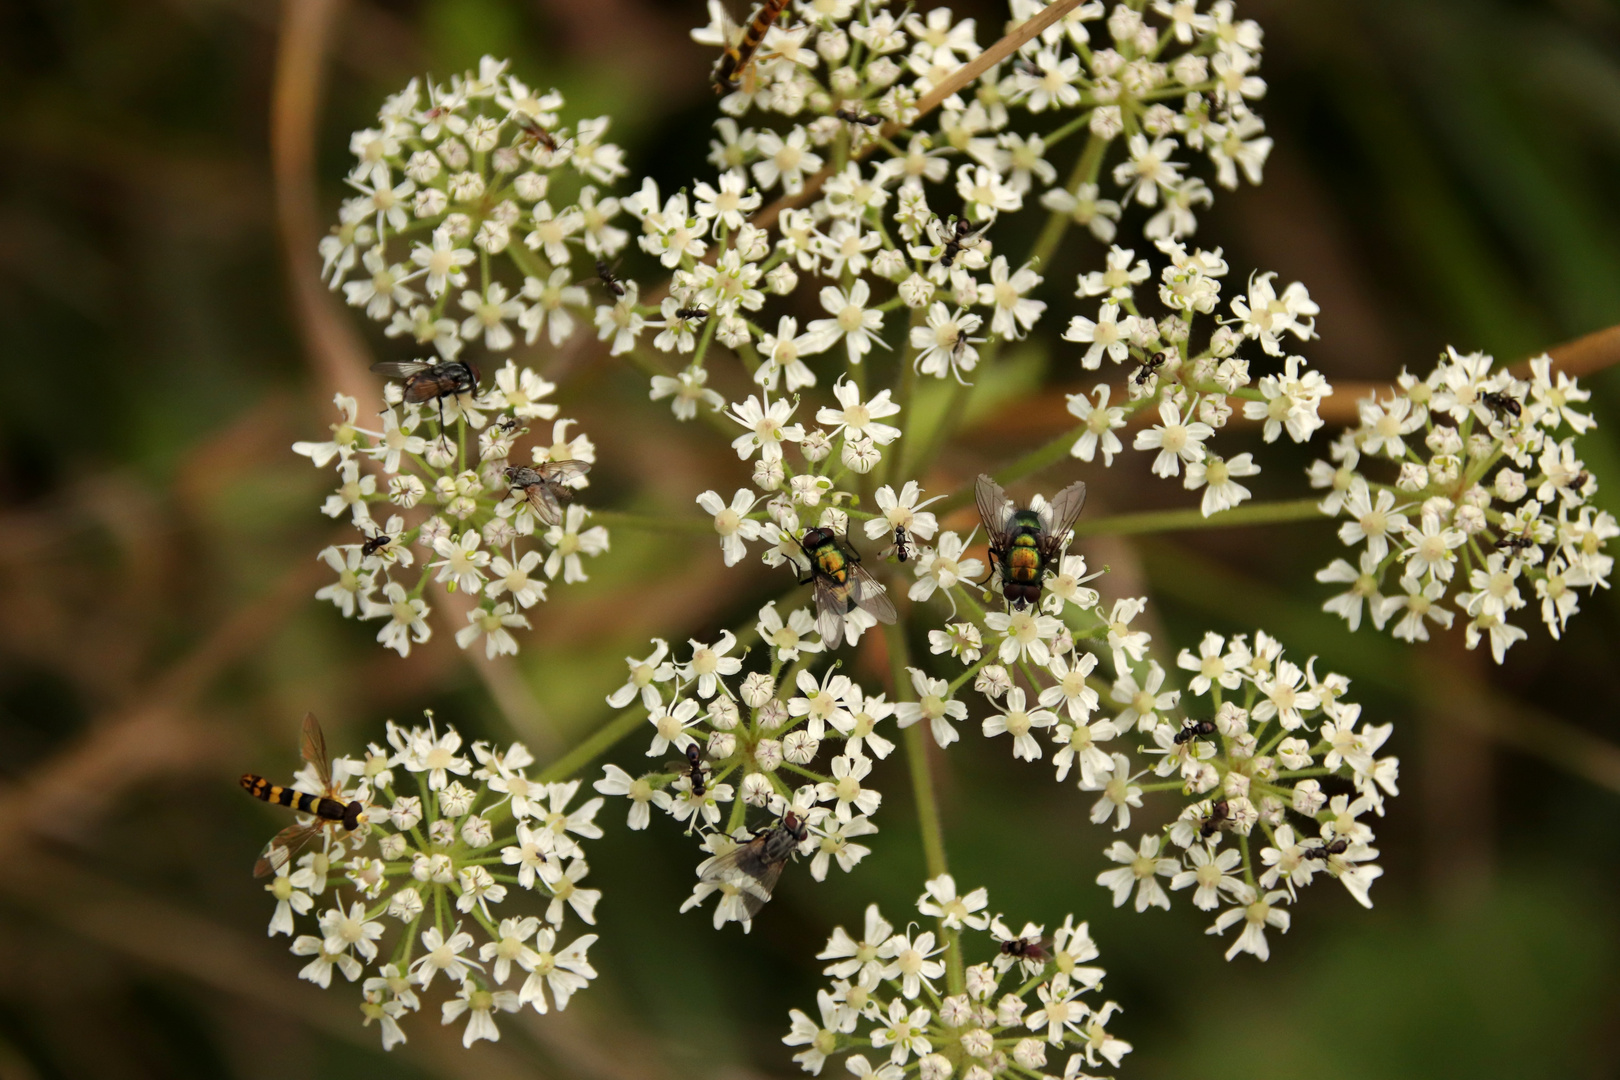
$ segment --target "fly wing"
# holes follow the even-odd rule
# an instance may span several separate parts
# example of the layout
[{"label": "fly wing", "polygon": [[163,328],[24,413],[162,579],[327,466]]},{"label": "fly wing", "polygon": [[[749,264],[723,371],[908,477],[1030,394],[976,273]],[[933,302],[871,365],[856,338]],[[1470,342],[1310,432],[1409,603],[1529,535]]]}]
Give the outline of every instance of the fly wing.
[{"label": "fly wing", "polygon": [[827,577],[818,573],[815,578],[814,592],[817,609],[817,627],[826,649],[836,649],[843,642],[844,616],[848,609],[848,594]]},{"label": "fly wing", "polygon": [[975,485],[975,495],[978,508],[992,547],[1003,550],[1008,546],[1006,528],[1010,513],[1010,502],[1001,486],[986,474],[980,474]]},{"label": "fly wing", "polygon": [[770,898],[784,866],[784,861],[769,861],[764,856],[767,841],[772,833],[768,830],[748,842],[709,862],[700,876],[703,881],[730,885],[737,889],[748,917],[752,918]]},{"label": "fly wing", "polygon": [[322,792],[331,793],[332,783],[324,734],[314,714],[309,711],[304,719],[302,728],[301,752],[303,760],[315,768]]},{"label": "fly wing", "polygon": [[372,364],[370,370],[390,377],[401,378],[409,378],[432,370],[433,365],[417,361],[398,362],[394,361],[385,361]]},{"label": "fly wing", "polygon": [[752,879],[751,887],[746,886],[742,888],[740,895],[745,911],[751,920],[771,897],[774,887],[781,875],[785,864],[778,862],[766,865],[759,875]]},{"label": "fly wing", "polygon": [[860,564],[850,564],[851,596],[857,605],[868,612],[881,623],[892,624],[897,621],[897,612],[884,587],[867,571]]},{"label": "fly wing", "polygon": [[537,518],[544,523],[551,526],[560,526],[564,520],[561,506],[555,494],[548,483],[543,482],[528,486],[525,490],[526,500]]},{"label": "fly wing", "polygon": [[574,460],[565,460],[537,464],[535,468],[541,476],[555,483],[566,486],[571,486],[573,481],[584,477],[589,472],[591,465],[586,462]]},{"label": "fly wing", "polygon": [[1043,516],[1045,535],[1042,539],[1042,551],[1046,559],[1053,560],[1065,549],[1067,535],[1072,528],[1082,509],[1086,498],[1087,486],[1083,481],[1077,481],[1059,492],[1051,499]]},{"label": "fly wing", "polygon": [[267,845],[254,867],[254,877],[259,878],[267,877],[278,871],[314,837],[322,831],[322,826],[318,820],[307,824],[295,824],[283,829]]}]

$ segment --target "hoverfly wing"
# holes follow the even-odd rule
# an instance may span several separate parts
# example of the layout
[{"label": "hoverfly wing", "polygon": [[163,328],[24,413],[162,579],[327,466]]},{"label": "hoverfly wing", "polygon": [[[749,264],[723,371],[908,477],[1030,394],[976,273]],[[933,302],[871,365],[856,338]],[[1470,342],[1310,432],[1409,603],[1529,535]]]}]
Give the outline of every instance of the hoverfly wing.
[{"label": "hoverfly wing", "polygon": [[1046,535],[1042,539],[1043,556],[1053,560],[1065,548],[1067,535],[1074,525],[1085,503],[1088,486],[1082,481],[1078,481],[1055,494],[1048,504],[1042,516]]},{"label": "hoverfly wing", "polygon": [[590,463],[576,460],[565,460],[540,463],[535,466],[536,471],[544,478],[560,485],[571,486],[573,481],[584,477],[589,471],[591,467]]},{"label": "hoverfly wing", "polygon": [[313,838],[323,830],[319,820],[304,824],[294,824],[283,829],[267,844],[254,868],[254,876],[261,879],[277,872]]},{"label": "hoverfly wing", "polygon": [[372,364],[370,370],[390,377],[401,378],[410,378],[432,370],[433,364],[416,361],[399,362],[393,361],[385,361]]},{"label": "hoverfly wing", "polygon": [[560,526],[563,522],[563,512],[559,501],[548,483],[542,482],[530,485],[524,489],[526,501],[537,518],[543,523],[550,526]]},{"label": "hoverfly wing", "polygon": [[301,755],[303,760],[314,767],[323,792],[330,793],[333,787],[324,734],[318,721],[312,712],[308,712],[303,720],[301,744]]},{"label": "hoverfly wing", "polygon": [[817,609],[817,627],[825,648],[831,650],[839,647],[843,640],[844,616],[848,609],[848,593],[824,575],[816,574],[814,592]]},{"label": "hoverfly wing", "polygon": [[975,484],[975,495],[978,508],[992,547],[1004,550],[1008,545],[1006,528],[1010,513],[1010,502],[1001,486],[986,474],[980,474]]},{"label": "hoverfly wing", "polygon": [[868,612],[881,623],[892,624],[897,621],[897,612],[885,589],[865,568],[858,564],[851,564],[850,569],[850,595],[857,605]]}]

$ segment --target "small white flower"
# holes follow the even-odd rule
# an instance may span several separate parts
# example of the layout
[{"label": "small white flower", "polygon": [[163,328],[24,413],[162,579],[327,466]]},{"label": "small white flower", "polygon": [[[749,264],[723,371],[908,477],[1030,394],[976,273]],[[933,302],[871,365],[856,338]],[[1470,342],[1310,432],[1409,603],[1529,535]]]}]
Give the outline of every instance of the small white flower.
[{"label": "small white flower", "polygon": [[720,537],[725,566],[734,566],[747,555],[745,541],[759,539],[761,523],[746,517],[757,502],[757,497],[748,488],[737,489],[729,507],[714,490],[708,490],[697,496],[696,501],[703,510],[714,517],[715,528]]},{"label": "small white flower", "polygon": [[916,903],[921,914],[941,919],[942,926],[949,929],[960,929],[964,926],[983,931],[988,925],[991,917],[983,910],[988,902],[988,891],[981,887],[963,896],[958,895],[954,878],[948,873],[925,882],[925,892]]}]

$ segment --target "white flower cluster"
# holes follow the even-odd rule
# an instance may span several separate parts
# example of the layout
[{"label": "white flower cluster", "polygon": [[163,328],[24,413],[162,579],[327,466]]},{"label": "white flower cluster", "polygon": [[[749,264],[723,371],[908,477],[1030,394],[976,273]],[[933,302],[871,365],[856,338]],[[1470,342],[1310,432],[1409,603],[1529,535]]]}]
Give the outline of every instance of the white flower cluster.
[{"label": "white flower cluster", "polygon": [[[480,340],[489,352],[507,352],[516,342],[515,326],[532,345],[544,330],[553,346],[569,338],[590,301],[571,264],[580,248],[588,258],[611,258],[626,245],[629,235],[609,222],[620,213],[619,203],[582,180],[611,183],[626,174],[619,147],[603,141],[609,122],[605,116],[560,127],[564,98],[556,90],[540,94],[506,72],[507,62],[484,57],[479,70],[452,78],[448,85],[411,83],[384,103],[376,127],[354,132],[349,146],[356,159],[346,180],[357,193],[342,204],[337,227],[320,244],[324,278],[371,318],[387,324],[386,334],[434,348],[445,361],[457,360],[465,343]],[[503,283],[496,274],[509,260],[514,270]]]},{"label": "white flower cluster", "polygon": [[1091,963],[1099,954],[1084,922],[1075,927],[1072,915],[1047,939],[1041,926],[1027,923],[1015,935],[1001,917],[988,914],[988,894],[983,887],[959,896],[953,878],[944,874],[928,882],[916,905],[923,915],[935,918],[959,955],[977,953],[988,958],[969,966],[962,959],[949,966],[934,931],[896,931],[874,904],[867,908],[863,935],[858,941],[839,926],[818,958],[831,961],[823,972],[833,979],[830,990],[817,991],[820,1022],[794,1009],[785,1045],[806,1047],[793,1056],[804,1071],[819,1075],[829,1056],[846,1053],[845,1067],[857,1077],[891,1080],[914,1074],[922,1080],[985,1080],[1002,1075],[1041,1077],[1049,1055],[1070,1051],[1062,1076],[1077,1080],[1102,1063],[1116,1068],[1132,1047],[1105,1027],[1121,1006],[1111,1001],[1096,1006],[1082,997],[1100,990],[1105,970]]},{"label": "white flower cluster", "polygon": [[[531,1005],[540,1013],[562,1008],[597,975],[586,956],[595,933],[559,944],[566,913],[594,926],[600,891],[578,885],[589,871],[579,839],[603,835],[593,821],[602,799],[568,810],[580,781],[547,784],[523,775],[533,758],[520,742],[503,751],[478,741],[465,757],[460,736],[452,727],[438,733],[430,715],[427,727],[387,727],[387,747],[369,746],[364,760],[341,758],[332,761],[333,779],[357,781],[342,797],[367,804],[361,827],[343,837],[323,829],[323,846],[281,866],[265,890],[277,901],[268,933],[295,935],[297,920],[323,904],[314,933],[297,934],[291,952],[310,958],[299,977],[329,988],[335,968],[351,983],[364,978],[362,1011],[366,1024],[377,1021],[385,1050],[407,1039],[399,1021],[422,1008],[422,1000],[442,972],[455,995],[440,1005],[444,1025],[465,1017],[464,1044],[500,1038],[493,1015]],[[539,915],[507,911],[529,893],[547,904]],[[294,788],[324,795],[312,767],[304,768]],[[396,769],[413,775],[414,795],[395,792]],[[501,988],[516,976],[523,980],[514,990]],[[397,930],[391,948],[383,939]]]},{"label": "white flower cluster", "polygon": [[[1206,634],[1196,654],[1183,649],[1176,666],[1190,674],[1188,689],[1200,700],[1195,710],[1176,691],[1160,692],[1166,675],[1154,660],[1122,667],[1129,654],[1115,653],[1116,678],[1110,697],[1125,709],[1090,726],[1086,749],[1077,758],[1081,789],[1101,792],[1090,814],[1096,823],[1115,820],[1115,831],[1123,831],[1145,793],[1173,790],[1190,799],[1162,834],[1144,834],[1136,847],[1118,840],[1105,853],[1121,866],[1098,876],[1120,907],[1134,896],[1136,911],[1171,905],[1161,877],[1173,891],[1194,887],[1193,904],[1203,910],[1225,908],[1208,931],[1216,935],[1241,922],[1243,930],[1226,953],[1229,960],[1242,951],[1267,959],[1266,926],[1288,930],[1291,916],[1284,909],[1319,872],[1339,881],[1360,904],[1371,908],[1369,886],[1382,874],[1366,813],[1383,816],[1385,795],[1397,795],[1398,758],[1376,756],[1394,727],[1361,721],[1361,706],[1343,700],[1350,681],[1340,674],[1316,675],[1314,656],[1303,668],[1284,657],[1282,644],[1261,630],[1253,639]],[[1154,742],[1138,751],[1158,761],[1136,772],[1126,754],[1094,748],[1088,743],[1134,729]],[[1337,777],[1350,789],[1334,793],[1323,786]],[[1227,832],[1236,837],[1234,847],[1221,847]],[[1253,835],[1257,828],[1264,838],[1257,853]],[[1069,772],[1067,762],[1058,762],[1060,780]]]},{"label": "white flower cluster", "polygon": [[[376,639],[402,656],[431,636],[430,606],[424,595],[430,580],[479,599],[455,637],[463,650],[483,638],[487,657],[518,652],[512,629],[531,625],[523,612],[546,599],[549,583],[560,575],[565,584],[587,580],[582,558],[607,552],[611,540],[606,527],[586,525],[591,513],[578,503],[561,508],[550,525],[507,477],[517,443],[530,432],[524,421],[555,419],[558,406],[543,400],[556,386],[508,360],[487,391],[459,395],[445,403],[446,427],[440,430],[434,407],[401,403],[398,386],[390,384],[375,430],[358,425],[358,402],[339,393],[334,400],[341,416],[328,442],[297,442],[292,448],[322,468],[335,460],[339,484],[321,508],[328,517],[349,516],[362,538],[354,543],[327,547],[320,554],[339,578],[315,593],[350,618],[385,620]],[[576,421],[561,418],[551,425],[550,442],[533,444],[530,455],[537,468],[556,462],[592,463],[596,451],[589,437],[569,434]],[[587,477],[579,472],[558,483],[563,494],[587,486]],[[372,508],[398,509],[379,525]],[[407,577],[418,556],[412,547],[421,549],[422,570]],[[478,432],[470,448],[468,431]]]},{"label": "white flower cluster", "polygon": [[[769,659],[768,669],[743,672],[745,654],[733,655],[739,640],[727,630],[715,643],[692,641],[687,662],[673,663],[667,642],[654,639],[654,651],[644,659],[628,658],[629,681],[606,700],[613,708],[645,707],[653,733],[645,756],[661,759],[658,770],[636,777],[611,763],[594,786],[599,793],[629,798],[628,826],[637,831],[648,827],[654,807],[703,835],[703,849],[712,857],[723,856],[758,832],[746,826],[748,807],[766,811],[773,820],[792,814],[806,829],[793,854],[810,854],[810,874],[823,881],[834,861],[847,873],[871,851],[858,839],[878,832],[870,817],[882,802],[881,792],[867,785],[874,758],[886,758],[896,745],[877,730],[880,723],[896,714],[896,705],[832,668],[819,678],[806,668],[822,647],[808,611],[794,610],[784,620],[773,601],[759,612],[758,633]],[[717,929],[729,921],[752,923],[730,884],[700,881],[683,911],[719,892],[714,921]],[[826,742],[834,743],[826,773],[812,769]]]},{"label": "white flower cluster", "polygon": [[[1608,541],[1620,533],[1614,516],[1591,505],[1599,484],[1576,454],[1575,437],[1593,428],[1594,420],[1574,407],[1591,396],[1561,372],[1554,379],[1549,356],[1533,359],[1528,381],[1494,367],[1491,356],[1448,352],[1425,379],[1402,373],[1393,397],[1360,401],[1360,424],[1332,444],[1332,463],[1318,460],[1308,470],[1312,486],[1329,490],[1320,507],[1327,515],[1347,518],[1338,533],[1348,547],[1362,546],[1358,567],[1340,558],[1316,574],[1319,581],[1349,586],[1323,606],[1358,628],[1364,604],[1374,626],[1406,641],[1428,641],[1430,622],[1449,629],[1459,611],[1467,620],[1465,642],[1471,650],[1487,637],[1496,663],[1527,633],[1508,618],[1534,599],[1554,640],[1578,608],[1579,591],[1608,587],[1614,557],[1604,554]],[[1391,482],[1366,475],[1364,467],[1376,461]],[[1386,592],[1386,578],[1393,574],[1396,586]]]},{"label": "white flower cluster", "polygon": [[[1159,423],[1135,434],[1134,449],[1157,452],[1151,471],[1164,478],[1184,475],[1184,488],[1203,491],[1201,509],[1205,517],[1236,506],[1252,494],[1239,480],[1261,472],[1249,452],[1225,459],[1207,449],[1206,442],[1231,419],[1236,404],[1246,419],[1263,423],[1262,438],[1270,444],[1285,432],[1293,442],[1303,443],[1323,425],[1317,406],[1333,390],[1321,373],[1309,369],[1301,355],[1284,356],[1283,339],[1288,333],[1303,341],[1315,337],[1314,318],[1319,309],[1300,282],[1289,284],[1279,296],[1270,273],[1251,276],[1246,293],[1230,300],[1231,318],[1220,317],[1201,350],[1191,346],[1198,317],[1216,312],[1228,266],[1220,251],[1188,250],[1177,240],[1161,239],[1155,245],[1169,260],[1160,273],[1158,299],[1167,313],[1159,318],[1141,314],[1134,293],[1153,275],[1149,263],[1130,249],[1111,247],[1105,270],[1079,275],[1077,297],[1103,296],[1096,320],[1074,315],[1063,339],[1088,345],[1080,364],[1097,370],[1105,356],[1118,365],[1131,358],[1137,364],[1126,383],[1127,397],[1118,405],[1109,405],[1114,388],[1101,382],[1090,393],[1069,394],[1069,411],[1081,424],[1070,454],[1089,463],[1100,454],[1107,467],[1124,445],[1116,432],[1149,406],[1157,405]],[[1258,342],[1266,356],[1281,358],[1281,371],[1256,377],[1237,350],[1247,338]]]},{"label": "white flower cluster", "polygon": [[[1066,217],[1111,240],[1122,206],[1099,196],[1099,176],[1115,141],[1128,142],[1128,156],[1111,173],[1125,200],[1163,208],[1145,227],[1150,238],[1182,237],[1196,227],[1191,207],[1211,201],[1207,186],[1170,157],[1181,146],[1211,155],[1219,182],[1235,187],[1239,167],[1255,183],[1271,143],[1246,102],[1265,91],[1257,74],[1260,31],[1221,2],[1200,14],[1193,4],[1155,5],[1152,13],[1088,2],[1025,44],[1016,62],[991,68],[971,88],[947,97],[931,131],[914,131],[901,146],[873,127],[879,121],[911,126],[919,100],[979,52],[974,19],[955,21],[949,9],[897,16],[880,3],[836,0],[784,14],[770,29],[735,92],[723,99],[710,159],[721,174],[669,195],[649,178],[621,205],[641,223],[640,246],[673,272],[669,292],[656,307],[642,304],[633,282],[615,305],[598,307],[596,323],[615,354],[636,352],[643,333],[656,328],[655,348],[692,357],[681,372],[653,375],[652,397],[671,398],[676,415],[689,420],[702,402],[718,410],[724,401],[707,387],[709,350],[714,339],[736,354],[765,391],[802,389],[818,382],[806,359],[837,351],[856,366],[875,349],[889,349],[884,320],[896,307],[911,309],[907,357],[916,373],[960,380],[981,361],[980,344],[1026,335],[1047,305],[1026,295],[1043,282],[1033,265],[1015,266],[979,236],[995,218],[1040,204],[1061,224]],[[795,293],[802,273],[828,281],[816,297],[825,314],[800,327],[798,314],[761,317],[768,296]],[[752,220],[770,190],[803,202],[808,176],[828,173],[809,206],[785,208],[762,228]],[[1062,141],[1089,130],[1069,183],[1054,187],[1059,170],[1047,158]],[[732,33],[719,3],[711,2],[712,24],[692,33],[703,44],[730,45]],[[753,109],[798,120],[784,131],[740,126],[737,119]],[[1015,27],[1045,6],[1021,0],[1013,5]],[[931,204],[961,203],[962,221],[945,221]],[[1092,45],[1092,25],[1105,18],[1107,44]],[[1012,132],[1018,114],[1036,130]],[[657,370],[656,359],[638,354],[639,363]]]}]

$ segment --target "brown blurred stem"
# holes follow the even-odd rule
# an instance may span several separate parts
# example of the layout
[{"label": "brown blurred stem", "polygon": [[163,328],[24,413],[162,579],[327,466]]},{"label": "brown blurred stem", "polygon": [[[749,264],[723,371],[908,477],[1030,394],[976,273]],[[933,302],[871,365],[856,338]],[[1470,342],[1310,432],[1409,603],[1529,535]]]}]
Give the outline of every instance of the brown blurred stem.
[{"label": "brown blurred stem", "polygon": [[271,160],[279,236],[287,269],[289,292],[307,358],[327,392],[336,391],[363,400],[375,394],[375,380],[368,375],[369,357],[362,339],[331,296],[316,271],[316,240],[320,234],[314,173],[317,119],[325,86],[326,59],[345,0],[284,0],[272,91],[270,126]]},{"label": "brown blurred stem", "polygon": [[190,652],[148,684],[134,704],[114,716],[101,719],[91,732],[34,770],[0,800],[0,851],[36,833],[74,840],[105,813],[125,790],[147,783],[153,776],[176,770],[217,748],[218,734],[195,715],[198,700],[228,668],[259,646],[300,607],[328,572],[324,563],[312,558],[285,569],[266,592],[213,627]]}]

